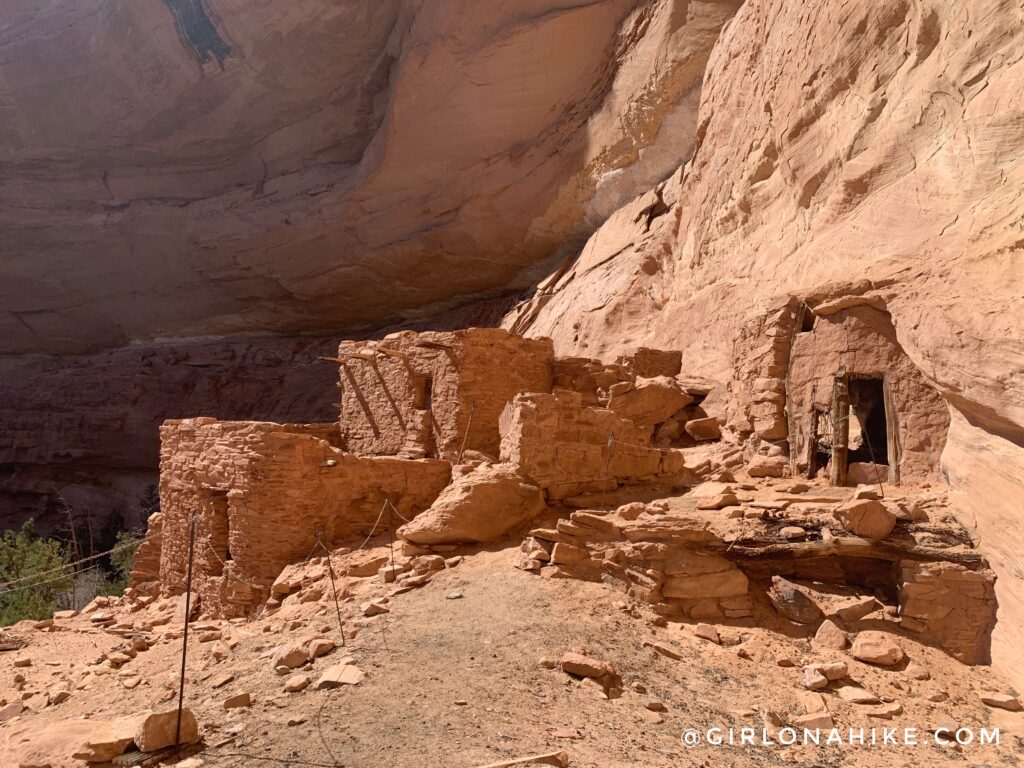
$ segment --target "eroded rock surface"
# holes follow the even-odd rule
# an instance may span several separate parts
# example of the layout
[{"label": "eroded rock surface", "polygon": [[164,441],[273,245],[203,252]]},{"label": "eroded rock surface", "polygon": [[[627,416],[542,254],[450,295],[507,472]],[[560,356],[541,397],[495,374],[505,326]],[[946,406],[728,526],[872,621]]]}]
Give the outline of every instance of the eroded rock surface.
[{"label": "eroded rock surface", "polygon": [[551,256],[686,158],[695,142],[696,109],[704,67],[719,30],[739,3],[638,0],[566,3],[536,0],[482,4],[468,0],[439,4],[408,0],[359,0],[341,5],[307,0],[280,5],[249,0],[172,0],[107,8],[101,0],[49,3],[15,2],[5,10],[0,96],[1,225],[5,233],[0,299],[0,351],[74,351],[151,337],[367,325],[480,292],[529,284],[523,269]]},{"label": "eroded rock surface", "polygon": [[[736,14],[713,53],[703,87],[695,156],[672,177],[619,210],[592,236],[577,258],[541,283],[534,296],[505,320],[509,327],[554,338],[557,353],[610,357],[636,344],[682,348],[684,369],[714,378],[728,378],[727,350],[740,320],[771,306],[772,296],[833,284],[817,301],[828,310],[842,309],[843,294],[866,296],[890,313],[898,343],[952,412],[952,423],[943,453],[943,472],[959,498],[958,515],[977,529],[998,573],[1000,600],[1013,624],[1001,622],[994,641],[995,663],[1015,675],[1022,598],[1011,575],[1021,568],[1019,526],[1014,526],[1023,489],[1017,469],[1024,460],[1024,328],[1018,310],[1022,265],[1021,233],[1024,130],[1020,89],[1022,8],[1006,0],[987,0],[969,9],[953,3],[892,0],[857,9],[828,1],[811,14],[792,0],[750,0]],[[765,422],[769,434],[785,428]]]}]

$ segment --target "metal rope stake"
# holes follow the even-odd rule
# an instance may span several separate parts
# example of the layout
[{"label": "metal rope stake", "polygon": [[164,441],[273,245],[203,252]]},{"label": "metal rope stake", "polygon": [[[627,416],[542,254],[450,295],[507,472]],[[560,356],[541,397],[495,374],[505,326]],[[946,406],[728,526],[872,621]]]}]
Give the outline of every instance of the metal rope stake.
[{"label": "metal rope stake", "polygon": [[190,597],[192,588],[194,543],[195,535],[195,513],[193,512],[190,521],[188,558],[187,573],[187,583],[185,607],[183,641],[178,703],[175,736],[175,749],[179,749],[185,678],[188,635],[188,628],[190,619],[191,605]]},{"label": "metal rope stake", "polygon": [[865,418],[861,431],[868,449],[875,475],[881,498],[885,499],[885,494],[881,477],[868,433],[866,424],[868,420]]},{"label": "metal rope stake", "polygon": [[315,536],[319,545],[326,553],[327,564],[331,582],[333,596],[336,608],[336,612],[341,638],[341,643],[342,647],[346,647],[346,641],[343,621],[340,611],[340,605],[335,580],[335,576],[332,563],[330,551],[323,542],[321,536],[323,532],[323,527],[321,523],[317,522],[315,528]]},{"label": "metal rope stake", "polygon": [[467,423],[466,431],[463,438],[456,462],[456,464],[461,463],[463,455],[472,425],[474,415],[476,408],[476,401],[472,401],[471,408]]}]

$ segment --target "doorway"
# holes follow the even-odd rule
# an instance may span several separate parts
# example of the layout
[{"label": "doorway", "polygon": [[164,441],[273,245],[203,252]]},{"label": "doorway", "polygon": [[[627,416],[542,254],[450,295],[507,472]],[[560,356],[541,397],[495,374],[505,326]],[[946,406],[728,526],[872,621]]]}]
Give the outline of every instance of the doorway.
[{"label": "doorway", "polygon": [[889,461],[888,452],[889,433],[885,406],[884,383],[881,378],[855,378],[851,376],[849,383],[849,392],[851,416],[850,421],[849,462],[869,462],[888,465]]},{"label": "doorway", "polygon": [[833,468],[832,477],[835,484],[846,485],[850,464],[867,463],[886,467],[887,481],[896,485],[899,481],[898,468],[898,442],[896,434],[895,414],[888,381],[883,377],[857,374],[839,375],[836,379],[832,418],[833,424],[842,427],[835,430],[836,443],[832,447],[831,462],[842,464]]},{"label": "doorway", "polygon": [[204,513],[208,522],[210,558],[209,563],[209,575],[214,576],[223,575],[224,565],[232,560],[230,548],[230,528],[227,490],[213,489],[204,489],[203,500],[205,508]]}]

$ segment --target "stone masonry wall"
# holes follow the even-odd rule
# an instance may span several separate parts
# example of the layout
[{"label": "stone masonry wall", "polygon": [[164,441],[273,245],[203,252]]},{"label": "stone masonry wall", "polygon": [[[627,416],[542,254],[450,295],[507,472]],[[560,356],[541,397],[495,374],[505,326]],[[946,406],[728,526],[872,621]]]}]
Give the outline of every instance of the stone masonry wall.
[{"label": "stone masonry wall", "polygon": [[378,341],[344,342],[339,346],[341,402],[340,428],[346,450],[365,455],[395,455],[419,443],[428,456],[456,459],[465,439],[465,448],[495,455],[499,448],[498,420],[506,403],[519,392],[549,392],[551,388],[553,350],[550,339],[527,340],[499,329],[470,329],[452,332],[396,333]]},{"label": "stone masonry wall", "polygon": [[903,561],[900,565],[902,583],[899,596],[902,628],[919,635],[927,642],[934,642],[962,662],[969,664],[990,664],[990,639],[996,620],[995,574],[988,570],[974,571],[952,563]]},{"label": "stone masonry wall", "polygon": [[[262,422],[219,422],[210,418],[167,422],[161,429],[161,494],[162,516],[160,579],[164,594],[177,594],[185,589],[189,518],[193,509],[197,514],[194,587],[206,612],[215,615],[244,615],[269,595],[269,587],[284,566],[306,557],[316,545],[316,528],[322,526],[325,546],[371,532],[388,496],[401,515],[410,519],[428,507],[451,479],[450,463],[437,460],[412,461],[388,457],[360,457],[339,450],[321,436],[334,433],[333,425],[281,425]],[[396,527],[400,521],[385,517],[381,526]]]},{"label": "stone masonry wall", "polygon": [[[948,408],[938,393],[926,384],[921,374],[899,345],[888,313],[871,305],[858,305],[817,316],[812,331],[796,334],[792,348],[787,389],[791,429],[808,436],[813,432],[813,410],[830,411],[833,394],[833,376],[843,367],[849,374],[885,379],[890,389],[896,417],[900,454],[899,466],[901,482],[937,480],[939,463],[949,425]],[[801,456],[795,456],[799,471],[803,469]]]},{"label": "stone masonry wall", "polygon": [[608,583],[621,588],[637,600],[651,605],[662,614],[699,620],[750,617],[753,605],[747,577],[734,563],[712,550],[722,548],[722,540],[708,529],[703,521],[669,514],[655,507],[634,502],[619,508],[614,514],[585,511],[573,512],[569,520],[559,520],[555,529],[534,529],[523,544],[515,565],[526,570],[552,569],[552,573]]},{"label": "stone masonry wall", "polygon": [[[636,427],[631,421],[617,417],[612,410],[583,406],[580,392],[557,390],[552,394],[525,394],[517,396],[506,408],[501,421],[501,461],[515,464],[543,488],[549,499],[556,500],[593,490],[601,490],[607,477],[608,486],[661,476],[670,477],[684,468],[683,452],[650,448],[651,427]],[[613,440],[609,453],[609,438]]]},{"label": "stone masonry wall", "polygon": [[830,411],[834,375],[842,367],[855,376],[885,377],[889,382],[898,423],[901,482],[927,481],[935,478],[949,423],[948,410],[938,393],[926,384],[923,376],[900,346],[882,296],[867,281],[857,284],[830,284],[801,296],[784,296],[768,302],[761,312],[739,328],[733,347],[734,375],[730,383],[724,438],[745,444],[748,453],[782,456],[792,452],[795,468],[798,473],[807,469],[803,453],[807,445],[791,445],[794,436],[803,442],[813,430],[813,410]]}]

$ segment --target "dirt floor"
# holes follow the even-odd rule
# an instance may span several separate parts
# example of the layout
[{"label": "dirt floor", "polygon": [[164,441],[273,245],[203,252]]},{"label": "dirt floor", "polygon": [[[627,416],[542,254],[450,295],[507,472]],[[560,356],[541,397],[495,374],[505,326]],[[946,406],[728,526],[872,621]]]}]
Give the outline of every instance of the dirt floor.
[{"label": "dirt floor", "polygon": [[[356,637],[311,664],[313,676],[350,654],[367,676],[360,684],[288,694],[268,655],[279,643],[319,633],[341,643],[332,599],[296,605],[293,618],[193,624],[184,701],[199,718],[204,743],[175,759],[191,755],[211,766],[298,765],[408,768],[437,765],[472,768],[503,759],[563,749],[573,767],[822,765],[826,766],[1019,765],[1024,757],[1024,715],[987,708],[978,699],[982,687],[1006,688],[985,668],[965,667],[938,650],[901,638],[907,656],[930,669],[930,680],[911,680],[903,671],[865,665],[841,651],[819,652],[791,625],[783,626],[759,603],[755,622],[776,628],[721,626],[722,646],[697,637],[688,625],[655,626],[653,615],[627,603],[624,594],[607,585],[535,576],[510,566],[516,546],[473,554],[436,575],[428,585],[389,599],[390,612],[370,619],[348,619],[350,629],[360,625]],[[180,659],[180,622],[151,628],[152,646],[117,670],[102,662],[88,667],[92,674],[80,680],[85,666],[126,643],[82,616],[56,622],[68,631],[28,631],[26,648],[0,654],[0,697],[9,702],[33,692],[70,690],[67,700],[18,715],[0,726],[0,746],[7,738],[6,768],[26,739],[47,724],[77,718],[102,718],[173,707]],[[850,678],[880,697],[900,702],[904,712],[890,721],[866,717],[867,708],[824,693],[837,728],[918,728],[919,746],[789,746],[750,744],[684,747],[680,738],[685,729],[756,727],[758,743],[770,709],[786,717],[805,713],[799,680],[802,663],[834,659],[848,662]],[[599,686],[542,665],[543,659],[557,661],[572,648],[611,663],[622,680],[622,696],[606,700]],[[937,746],[929,728],[948,722],[972,728],[1002,727],[999,746]],[[346,579],[344,611],[351,618],[368,595],[385,593],[378,579]],[[231,695],[245,692],[252,694],[252,706],[226,711],[221,703]],[[646,709],[639,686],[665,705],[661,715]],[[662,642],[682,656],[674,661],[643,643]],[[792,657],[796,667],[779,667],[779,657]],[[31,659],[31,666],[14,668],[15,658]],[[135,676],[142,680],[135,688],[123,687]],[[25,677],[19,692],[14,684],[17,673]],[[199,642],[219,631],[223,639]],[[145,627],[145,611],[133,619]],[[227,672],[234,678],[215,689]],[[216,662],[215,649],[228,657]],[[119,616],[126,626],[134,616]]]}]

